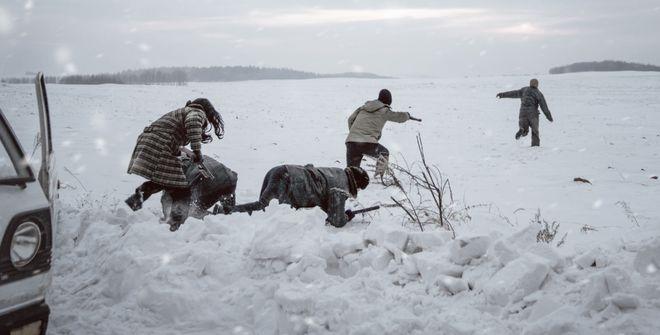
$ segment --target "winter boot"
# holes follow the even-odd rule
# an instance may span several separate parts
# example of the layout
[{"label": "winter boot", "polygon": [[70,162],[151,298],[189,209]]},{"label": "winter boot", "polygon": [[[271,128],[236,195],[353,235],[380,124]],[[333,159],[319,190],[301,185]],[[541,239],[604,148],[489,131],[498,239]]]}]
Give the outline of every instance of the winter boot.
[{"label": "winter boot", "polygon": [[380,155],[376,161],[376,165],[374,177],[376,178],[380,177],[382,179],[385,173],[388,166],[388,157],[383,155]]},{"label": "winter boot", "polygon": [[135,193],[125,200],[125,203],[134,211],[136,211],[142,208],[143,203],[144,199],[144,192],[140,191],[139,187],[138,189],[136,189]]}]

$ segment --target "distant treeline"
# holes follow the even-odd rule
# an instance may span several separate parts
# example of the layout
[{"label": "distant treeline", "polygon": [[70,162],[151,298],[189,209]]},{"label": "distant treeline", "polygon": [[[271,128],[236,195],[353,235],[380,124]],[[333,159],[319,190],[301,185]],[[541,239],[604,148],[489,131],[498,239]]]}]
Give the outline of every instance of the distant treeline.
[{"label": "distant treeline", "polygon": [[605,60],[607,61],[593,62],[581,62],[563,66],[551,68],[549,71],[550,74],[556,74],[577,72],[600,71],[660,71],[660,67],[655,65],[635,63],[619,61]]},{"label": "distant treeline", "polygon": [[[161,84],[184,85],[188,82],[218,82],[275,79],[305,79],[346,77],[359,78],[388,78],[369,73],[358,73],[320,74],[283,68],[270,68],[251,66],[218,66],[216,67],[165,67],[135,70],[130,70],[109,74],[73,75],[58,77],[48,77],[46,82],[64,84]],[[10,78],[2,79],[2,83],[31,83],[35,80],[31,77],[26,78]]]}]

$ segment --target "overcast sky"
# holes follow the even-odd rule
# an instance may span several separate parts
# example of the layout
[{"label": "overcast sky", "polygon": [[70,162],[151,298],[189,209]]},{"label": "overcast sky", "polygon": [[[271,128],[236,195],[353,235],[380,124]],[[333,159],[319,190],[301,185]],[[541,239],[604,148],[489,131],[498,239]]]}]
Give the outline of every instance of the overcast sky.
[{"label": "overcast sky", "polygon": [[255,65],[290,68],[323,73],[362,71],[395,76],[437,76],[545,73],[550,67],[578,61],[611,59],[660,64],[660,1],[595,1],[295,1],[127,0],[105,1],[79,0],[0,0],[0,77],[15,76],[38,70],[51,75],[108,72],[156,66],[176,66]]}]

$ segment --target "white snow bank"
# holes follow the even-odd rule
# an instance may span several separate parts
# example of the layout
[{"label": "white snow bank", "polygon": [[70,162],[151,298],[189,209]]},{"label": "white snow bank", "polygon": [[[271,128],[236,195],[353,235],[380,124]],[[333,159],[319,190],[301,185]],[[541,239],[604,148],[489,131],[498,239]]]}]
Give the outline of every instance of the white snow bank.
[{"label": "white snow bank", "polygon": [[[177,233],[170,233],[163,225],[155,224],[151,213],[128,213],[121,209],[79,209],[65,206],[63,219],[73,224],[61,226],[57,241],[56,268],[51,304],[67,307],[53,311],[52,329],[57,332],[109,329],[128,332],[140,328],[144,332],[282,334],[328,333],[346,334],[445,333],[455,334],[520,333],[530,334],[597,333],[602,324],[612,324],[621,329],[628,329],[623,319],[657,310],[660,297],[646,294],[649,290],[660,290],[659,281],[639,281],[641,274],[629,276],[624,269],[633,269],[633,255],[602,268],[577,266],[580,255],[559,256],[559,250],[548,244],[535,242],[525,248],[503,245],[502,241],[526,233],[528,227],[501,237],[490,247],[491,236],[461,237],[449,242],[442,231],[417,232],[400,226],[375,223],[338,229],[322,225],[322,215],[313,211],[298,211],[303,222],[291,222],[288,207],[276,206],[256,223],[247,216],[220,216],[188,221]],[[649,329],[660,326],[660,321],[648,320],[629,329]],[[502,248],[517,249],[509,261],[503,262]],[[645,246],[636,255],[647,255]],[[564,262],[573,266],[552,266]]]}]

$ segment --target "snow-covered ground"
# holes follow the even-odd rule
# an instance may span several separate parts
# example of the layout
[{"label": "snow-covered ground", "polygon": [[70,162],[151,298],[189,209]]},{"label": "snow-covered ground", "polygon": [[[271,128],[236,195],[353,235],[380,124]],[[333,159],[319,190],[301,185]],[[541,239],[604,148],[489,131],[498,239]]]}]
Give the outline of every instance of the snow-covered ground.
[{"label": "snow-covered ground", "polygon": [[[60,180],[62,209],[55,244],[53,285],[48,300],[52,310],[49,334],[96,334],[155,333],[318,334],[652,334],[660,332],[660,181],[651,178],[660,174],[660,74],[623,72],[541,76],[539,80],[556,122],[541,121],[541,148],[529,148],[529,137],[515,141],[519,100],[495,99],[495,93],[524,86],[530,78],[513,76],[473,78],[374,80],[339,79],[193,84],[186,86],[48,86]],[[385,86],[393,92],[393,107],[424,119],[423,123],[387,124],[382,141],[397,158],[402,153],[409,161],[418,159],[415,135],[421,133],[428,158],[450,179],[455,197],[468,209],[471,219],[456,223],[457,239],[438,227],[427,226],[424,233],[405,220],[403,212],[388,207],[339,229],[323,225],[325,215],[320,209],[295,211],[274,203],[263,213],[209,217],[202,221],[191,219],[174,234],[159,222],[159,202],[155,198],[141,211],[133,214],[122,202],[142,180],[125,172],[137,135],[149,122],[197,97],[208,97],[222,113],[227,125],[226,139],[203,146],[203,150],[239,173],[237,202],[255,201],[264,174],[272,167],[284,163],[339,167],[345,165],[346,118],[354,109]],[[38,126],[32,85],[1,85],[0,106],[13,124],[29,152]],[[394,189],[372,184],[350,206],[355,208],[388,201]],[[560,223],[558,237],[550,244],[536,242],[540,225],[530,222],[539,210],[543,219]],[[588,178],[591,184],[573,182],[574,177]]]}]

